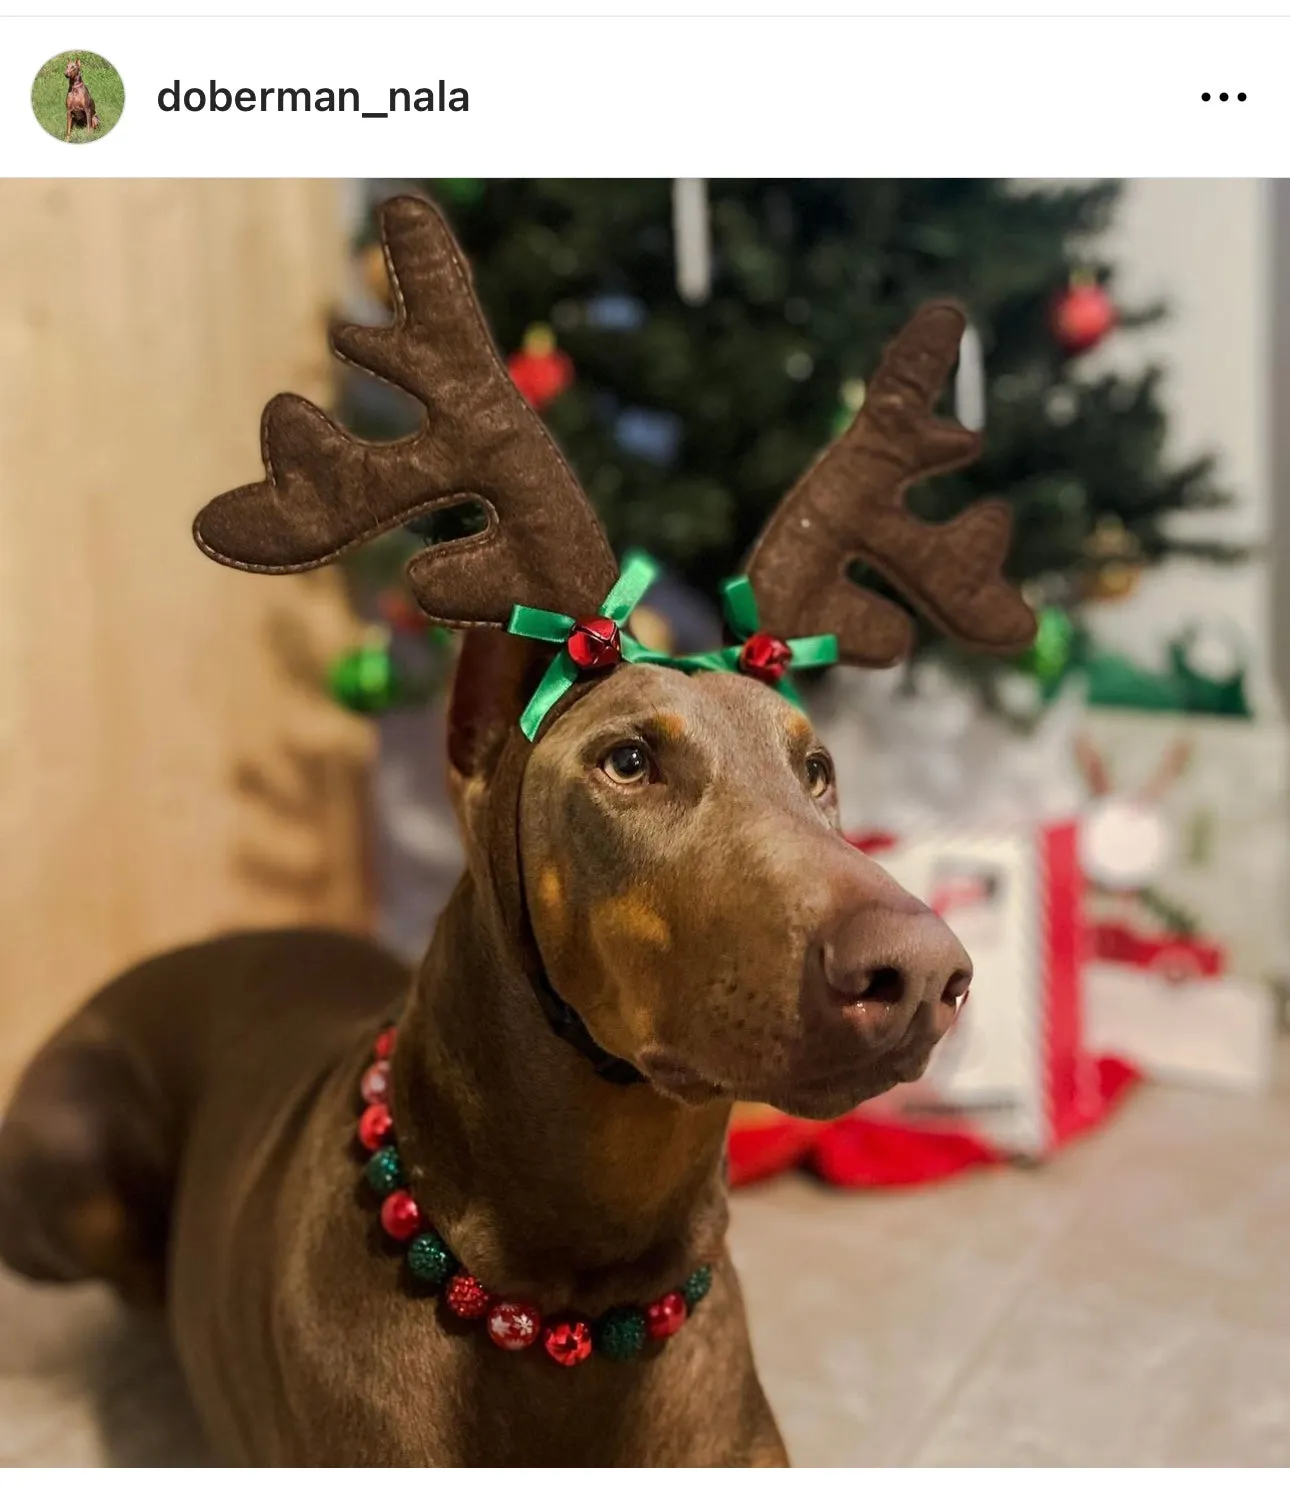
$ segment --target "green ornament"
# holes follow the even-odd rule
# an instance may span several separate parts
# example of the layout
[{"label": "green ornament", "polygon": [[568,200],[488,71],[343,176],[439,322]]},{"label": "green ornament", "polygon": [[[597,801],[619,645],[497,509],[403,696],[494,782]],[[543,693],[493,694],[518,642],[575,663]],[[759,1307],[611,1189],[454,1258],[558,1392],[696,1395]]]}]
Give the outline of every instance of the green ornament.
[{"label": "green ornament", "polygon": [[330,692],[337,702],[354,712],[366,714],[380,712],[397,703],[400,697],[400,681],[388,648],[383,645],[365,645],[342,655],[332,667],[329,679]]},{"label": "green ornament", "polygon": [[383,1199],[404,1185],[404,1176],[397,1150],[391,1145],[377,1151],[367,1163],[364,1169],[364,1176],[371,1189]]},{"label": "green ornament", "polygon": [[1072,661],[1075,630],[1070,617],[1063,609],[1049,606],[1040,611],[1035,641],[1032,646],[1019,660],[1020,668],[1046,687],[1058,682],[1065,675]]},{"label": "green ornament", "polygon": [[458,1263],[441,1236],[432,1230],[418,1235],[409,1246],[406,1257],[409,1270],[419,1281],[438,1287],[457,1270]]},{"label": "green ornament", "polygon": [[713,1276],[711,1265],[702,1265],[689,1276],[679,1290],[686,1301],[688,1307],[692,1309],[706,1297],[710,1290]]},{"label": "green ornament", "polygon": [[630,1359],[639,1353],[645,1345],[647,1334],[645,1316],[642,1310],[633,1306],[620,1306],[608,1310],[600,1319],[596,1333],[596,1349],[609,1360],[622,1361]]}]

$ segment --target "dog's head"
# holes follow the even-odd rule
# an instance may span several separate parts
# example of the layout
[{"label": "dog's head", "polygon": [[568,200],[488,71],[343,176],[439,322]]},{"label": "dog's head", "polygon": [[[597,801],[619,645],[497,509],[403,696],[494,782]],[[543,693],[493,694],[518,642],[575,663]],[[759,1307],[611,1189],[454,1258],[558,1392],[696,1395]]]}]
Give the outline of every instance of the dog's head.
[{"label": "dog's head", "polygon": [[827,1117],[920,1072],[968,990],[971,962],[947,926],[840,835],[833,763],[804,714],[766,684],[733,672],[686,673],[652,665],[621,667],[560,712],[531,749],[517,745],[515,722],[546,659],[515,637],[480,632],[465,640],[450,712],[449,749],[453,787],[474,874],[520,900],[544,973],[603,1049],[631,1063],[660,1089],[687,1102],[734,1098],[764,1101],[804,1116]]},{"label": "dog's head", "polygon": [[73,84],[81,80],[81,65],[79,59],[74,59],[68,63],[65,69],[65,77]]},{"label": "dog's head", "polygon": [[840,837],[832,763],[789,689],[792,668],[833,662],[887,666],[905,654],[913,631],[907,612],[847,578],[852,561],[866,561],[944,631],[981,650],[1014,651],[1031,642],[1034,617],[1001,575],[1011,524],[1006,503],[981,503],[935,528],[908,514],[900,499],[912,481],[959,466],[976,454],[979,437],[931,413],[966,326],[962,310],[946,301],[924,307],[885,352],[858,418],[783,500],[726,593],[729,646],[683,662],[644,652],[626,628],[644,560],[619,569],[597,519],[542,425],[515,389],[486,331],[464,262],[444,222],[429,204],[405,197],[385,205],[382,226],[397,318],[391,328],[343,327],[332,334],[338,352],[416,396],[431,416],[418,436],[378,448],[353,439],[305,401],[283,394],[265,409],[266,480],[219,497],[197,519],[197,543],[215,559],[265,573],[316,567],[377,533],[472,498],[486,515],[484,532],[426,548],[409,563],[410,586],[433,621],[467,630],[451,710],[449,760],[472,873],[495,890],[506,924],[533,974],[573,1008],[596,1043],[681,1101],[760,1099],[808,1116],[828,1116],[921,1071],[967,990],[971,963],[946,925]]}]

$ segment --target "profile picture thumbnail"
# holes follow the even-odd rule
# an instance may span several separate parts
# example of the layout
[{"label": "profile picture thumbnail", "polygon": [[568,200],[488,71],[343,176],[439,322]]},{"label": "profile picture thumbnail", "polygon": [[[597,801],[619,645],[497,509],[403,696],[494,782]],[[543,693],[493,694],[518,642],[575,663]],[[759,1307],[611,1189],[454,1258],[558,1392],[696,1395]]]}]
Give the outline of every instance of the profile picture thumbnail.
[{"label": "profile picture thumbnail", "polygon": [[108,60],[93,51],[82,50],[59,53],[42,65],[33,81],[31,97],[33,111],[41,127],[52,136],[69,144],[89,143],[105,137],[118,122],[124,109],[125,91],[121,76]]}]

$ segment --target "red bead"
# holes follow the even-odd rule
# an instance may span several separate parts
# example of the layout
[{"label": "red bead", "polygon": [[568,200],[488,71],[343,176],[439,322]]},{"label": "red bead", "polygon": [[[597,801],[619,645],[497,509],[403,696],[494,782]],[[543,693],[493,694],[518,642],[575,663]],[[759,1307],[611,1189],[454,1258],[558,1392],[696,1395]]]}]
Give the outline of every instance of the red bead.
[{"label": "red bead", "polygon": [[364,1102],[370,1104],[385,1101],[389,1093],[390,1083],[390,1066],[388,1060],[377,1059],[364,1072],[360,1082],[360,1091]]},{"label": "red bead", "polygon": [[381,1101],[370,1105],[366,1108],[359,1121],[357,1131],[359,1141],[365,1149],[374,1152],[390,1141],[393,1127],[393,1120],[388,1106]]},{"label": "red bead", "polygon": [[542,1341],[544,1348],[551,1359],[561,1366],[570,1367],[578,1365],[588,1359],[593,1351],[593,1340],[591,1326],[585,1319],[565,1318],[546,1325],[542,1332]]},{"label": "red bead", "polygon": [[422,1228],[422,1216],[419,1206],[407,1190],[401,1189],[393,1192],[383,1202],[380,1211],[381,1226],[389,1236],[400,1242],[410,1241]]},{"label": "red bead", "polygon": [[538,1337],[541,1330],[541,1315],[534,1306],[521,1302],[503,1301],[492,1306],[487,1319],[487,1329],[489,1337],[495,1345],[504,1350],[517,1351],[531,1346]]},{"label": "red bead", "polygon": [[566,643],[567,652],[581,671],[597,671],[609,668],[621,661],[621,642],[617,625],[609,618],[597,615],[577,619]]},{"label": "red bead", "polygon": [[393,1055],[397,1040],[397,1030],[393,1025],[381,1031],[374,1043],[373,1053],[377,1060],[388,1061]]},{"label": "red bead", "polygon": [[445,1303],[452,1313],[463,1319],[474,1319],[482,1317],[488,1313],[492,1304],[492,1297],[478,1280],[466,1272],[458,1272],[448,1283],[444,1296]]},{"label": "red bead", "polygon": [[645,1310],[646,1329],[651,1339],[664,1340],[677,1333],[685,1323],[688,1316],[688,1308],[682,1293],[673,1291],[647,1306]]},{"label": "red bead", "polygon": [[761,681],[772,684],[781,681],[791,659],[791,650],[786,643],[766,633],[758,632],[748,638],[741,649],[738,664],[741,671]]}]

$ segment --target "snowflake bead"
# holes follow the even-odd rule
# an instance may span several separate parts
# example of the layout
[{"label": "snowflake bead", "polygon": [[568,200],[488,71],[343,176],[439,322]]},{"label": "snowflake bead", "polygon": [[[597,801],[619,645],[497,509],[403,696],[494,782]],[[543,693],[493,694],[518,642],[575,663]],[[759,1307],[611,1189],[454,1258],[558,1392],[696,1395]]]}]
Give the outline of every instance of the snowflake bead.
[{"label": "snowflake bead", "polygon": [[487,1330],[490,1340],[501,1349],[508,1351],[518,1351],[531,1346],[538,1338],[541,1328],[541,1315],[535,1307],[523,1302],[503,1301],[494,1305],[487,1316]]},{"label": "snowflake bead", "polygon": [[387,1100],[390,1088],[390,1061],[378,1059],[368,1066],[360,1079],[360,1092],[364,1102],[370,1105]]}]

